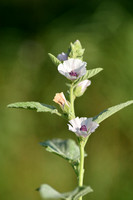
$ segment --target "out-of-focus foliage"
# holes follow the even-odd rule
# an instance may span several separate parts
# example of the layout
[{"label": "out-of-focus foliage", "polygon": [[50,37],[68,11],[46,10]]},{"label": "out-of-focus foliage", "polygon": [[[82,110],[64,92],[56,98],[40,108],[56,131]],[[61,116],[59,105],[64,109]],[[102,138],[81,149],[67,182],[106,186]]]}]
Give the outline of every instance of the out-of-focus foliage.
[{"label": "out-of-focus foliage", "polygon": [[[39,144],[39,142],[57,137],[62,139],[75,138],[74,134],[70,133],[67,129],[66,121],[55,115],[51,115],[47,113],[37,113],[33,111],[7,109],[6,105],[13,102],[30,101],[42,102],[55,106],[53,99],[55,93],[68,90],[65,84],[66,79],[57,72],[57,68],[53,65],[47,54],[50,52],[54,55],[67,51],[69,43],[79,39],[85,51],[84,61],[88,62],[88,69],[99,67],[105,69],[101,73],[91,79],[92,83],[83,97],[76,100],[76,115],[82,117],[82,116],[91,117],[95,116],[102,110],[133,98],[133,26],[132,1],[128,0],[104,1],[100,0],[82,1],[75,1],[22,0],[0,0],[0,90],[1,94],[0,119],[0,199],[5,200],[9,199],[12,200],[39,200],[40,196],[35,190],[40,184],[45,183],[49,184],[58,191],[64,192],[73,190],[76,186],[76,177],[71,168],[64,160],[48,153]],[[96,199],[109,200],[133,200],[133,194],[132,190],[133,180],[133,172],[132,168],[133,160],[133,127],[132,120],[133,114],[131,106],[115,115],[101,124],[98,130],[91,136],[86,149],[88,156],[85,163],[86,171],[85,184],[90,185],[94,190],[94,192],[83,198],[92,200]]]}]

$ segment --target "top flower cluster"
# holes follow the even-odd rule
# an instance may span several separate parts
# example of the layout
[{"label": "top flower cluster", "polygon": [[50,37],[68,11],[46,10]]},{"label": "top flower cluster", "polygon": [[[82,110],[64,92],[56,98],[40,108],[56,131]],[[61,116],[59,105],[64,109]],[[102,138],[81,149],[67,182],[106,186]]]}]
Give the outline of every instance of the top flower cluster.
[{"label": "top flower cluster", "polygon": [[50,56],[53,62],[57,65],[58,65],[58,69],[59,73],[63,75],[68,79],[72,81],[71,84],[68,84],[70,88],[69,95],[69,97],[70,101],[66,100],[65,96],[63,92],[59,93],[56,94],[54,98],[54,102],[58,103],[60,106],[63,112],[64,113],[68,116],[69,122],[68,126],[69,130],[73,132],[79,137],[85,138],[95,131],[95,129],[99,126],[95,121],[94,123],[93,118],[88,118],[84,117],[80,118],[79,117],[75,117],[74,106],[74,102],[75,98],[83,95],[87,88],[91,83],[91,82],[86,75],[87,74],[87,70],[86,69],[87,63],[83,61],[83,56],[84,50],[81,45],[78,39],[75,43],[71,43],[67,54],[63,52],[57,56],[57,58],[50,54]]},{"label": "top flower cluster", "polygon": [[87,63],[82,61],[83,53],[84,53],[84,49],[82,49],[82,47],[79,41],[77,40],[73,45],[71,42],[70,50],[69,48],[68,53],[65,53],[63,52],[56,57],[61,61],[65,61],[63,63],[59,64],[58,69],[59,73],[60,73],[70,80],[74,80],[80,77],[81,77],[86,74],[86,67]]}]

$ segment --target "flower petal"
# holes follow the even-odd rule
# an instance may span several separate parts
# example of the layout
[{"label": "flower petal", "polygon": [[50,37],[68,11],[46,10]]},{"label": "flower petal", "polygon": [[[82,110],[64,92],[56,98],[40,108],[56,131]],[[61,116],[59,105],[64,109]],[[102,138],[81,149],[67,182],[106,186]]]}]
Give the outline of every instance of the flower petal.
[{"label": "flower petal", "polygon": [[[76,59],[70,58],[72,59],[69,59],[60,64],[59,63],[58,69],[59,73],[60,73],[66,77],[67,78],[71,80],[74,80],[86,74],[86,67],[87,63],[80,60],[81,59]],[[73,72],[77,74],[77,76],[74,76],[69,73]]]},{"label": "flower petal", "polygon": [[94,132],[99,125],[100,124],[96,124],[98,123],[92,121],[90,124],[89,132],[92,133]]},{"label": "flower petal", "polygon": [[86,124],[84,124],[88,127],[86,128],[89,129],[91,125],[93,118],[87,118]]},{"label": "flower petal", "polygon": [[78,117],[75,118],[69,121],[70,124],[74,127],[76,128],[74,129],[79,128],[80,130],[81,125],[80,118]]},{"label": "flower petal", "polygon": [[80,120],[81,127],[83,125],[86,125],[87,121],[87,117],[82,117],[78,120]]},{"label": "flower petal", "polygon": [[73,132],[75,133],[75,131],[76,131],[74,127],[72,127],[69,123],[68,125],[68,129]]},{"label": "flower petal", "polygon": [[[83,117],[80,118],[78,117],[75,118],[69,121],[70,124],[68,124],[69,130],[73,132],[79,137],[86,137],[91,134],[91,133],[95,131],[95,129],[100,125],[95,122],[91,120],[93,120],[93,118],[89,118]],[[87,130],[87,131],[82,128],[84,126],[86,126]]]}]

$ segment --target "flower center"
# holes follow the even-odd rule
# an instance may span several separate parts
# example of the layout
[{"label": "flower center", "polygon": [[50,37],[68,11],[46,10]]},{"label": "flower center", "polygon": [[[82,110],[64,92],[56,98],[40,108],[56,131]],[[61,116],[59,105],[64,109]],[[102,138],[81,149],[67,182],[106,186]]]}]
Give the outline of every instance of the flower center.
[{"label": "flower center", "polygon": [[80,131],[86,131],[87,133],[87,127],[84,125],[82,125],[80,129]]},{"label": "flower center", "polygon": [[68,74],[71,76],[73,76],[77,77],[78,75],[76,72],[72,71]]}]

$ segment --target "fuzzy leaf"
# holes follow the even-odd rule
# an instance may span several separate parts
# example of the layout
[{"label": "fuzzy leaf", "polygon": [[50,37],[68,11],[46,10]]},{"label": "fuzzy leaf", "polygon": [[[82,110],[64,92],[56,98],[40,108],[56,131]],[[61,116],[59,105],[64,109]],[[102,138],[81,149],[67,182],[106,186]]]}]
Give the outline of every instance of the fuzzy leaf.
[{"label": "fuzzy leaf", "polygon": [[87,70],[87,72],[82,78],[81,76],[82,80],[82,81],[90,78],[94,76],[103,70],[103,68],[94,68],[96,69]]},{"label": "fuzzy leaf", "polygon": [[91,192],[93,192],[93,189],[89,186],[82,186],[84,187],[79,187],[74,190],[73,193],[75,192],[77,194],[74,194],[74,198],[72,195],[72,200],[78,200],[82,195],[82,197]]},{"label": "fuzzy leaf", "polygon": [[46,150],[55,154],[67,160],[72,166],[74,170],[78,177],[78,175],[79,171],[78,171],[80,155],[80,151],[78,145],[71,139],[66,140],[58,139],[52,139],[54,140],[50,140],[43,142],[39,143],[43,146],[46,147]]},{"label": "fuzzy leaf", "polygon": [[76,79],[74,83],[75,85],[75,86],[82,81],[86,80],[94,76],[103,70],[102,68],[94,68],[96,69],[87,70],[86,74],[78,79],[77,80]]},{"label": "fuzzy leaf", "polygon": [[129,100],[131,101],[128,101],[124,103],[122,103],[118,105],[111,107],[107,109],[106,109],[100,113],[100,114],[93,118],[93,122],[94,121],[98,123],[100,123],[104,120],[120,110],[132,104],[133,102],[133,100]]},{"label": "fuzzy leaf", "polygon": [[48,53],[49,56],[52,62],[57,66],[62,63],[61,62],[61,61],[53,55],[50,53]]},{"label": "fuzzy leaf", "polygon": [[66,193],[60,193],[54,189],[50,186],[46,184],[42,184],[44,185],[40,185],[42,186],[38,189],[42,198],[47,199],[58,199],[73,200],[78,200],[79,198],[80,197],[86,195],[86,194],[91,192],[94,190],[90,189],[92,188],[88,186],[78,187],[74,190],[70,192]]},{"label": "fuzzy leaf", "polygon": [[44,185],[41,185],[39,189],[38,189],[42,198],[47,199],[64,199],[64,198],[63,194],[60,193],[54,189],[50,186],[46,184],[42,184]]},{"label": "fuzzy leaf", "polygon": [[10,104],[9,103],[8,108],[16,108],[29,109],[33,109],[38,111],[36,112],[49,112],[53,114],[53,113],[58,114],[59,114],[57,109],[53,106],[44,104],[43,103],[35,102],[17,102],[15,103]]},{"label": "fuzzy leaf", "polygon": [[70,139],[66,140],[58,139],[52,139],[54,140],[49,140],[39,143],[43,146],[47,148],[45,149],[50,152],[54,153],[68,160],[74,161],[79,159],[80,157],[80,153],[78,145],[76,144],[74,140]]}]

